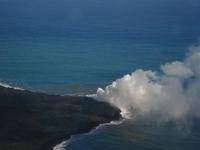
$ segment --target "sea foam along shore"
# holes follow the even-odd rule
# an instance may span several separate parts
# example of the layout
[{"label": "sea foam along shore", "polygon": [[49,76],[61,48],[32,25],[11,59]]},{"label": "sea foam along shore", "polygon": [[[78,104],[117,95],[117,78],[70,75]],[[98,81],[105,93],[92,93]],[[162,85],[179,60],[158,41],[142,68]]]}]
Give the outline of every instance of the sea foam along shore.
[{"label": "sea foam along shore", "polygon": [[118,125],[124,122],[126,120],[123,118],[117,121],[112,121],[108,123],[105,123],[101,124],[90,131],[91,132],[79,134],[73,135],[67,140],[62,142],[54,147],[53,150],[65,150],[71,142],[76,141],[77,138],[79,138],[84,135],[89,135],[93,134],[98,130],[103,128],[107,126],[111,126]]},{"label": "sea foam along shore", "polygon": [[25,89],[18,87],[9,85],[5,83],[0,82],[0,86],[7,88],[9,88],[17,90],[22,90],[23,91]]},{"label": "sea foam along shore", "polygon": [[[54,147],[53,146],[53,150],[65,150],[70,143],[74,141],[81,136],[85,135],[89,135],[94,133],[98,130],[105,127],[106,126],[118,125],[124,122],[125,118],[121,118],[120,120],[111,121],[108,123],[99,124],[98,126],[90,130],[92,131],[84,133],[82,133],[69,136],[71,137],[67,140],[62,142]],[[95,100],[98,100],[96,99],[97,95],[95,94],[87,94],[89,95],[85,95],[85,97],[92,98]],[[120,113],[122,117],[124,116]]]}]

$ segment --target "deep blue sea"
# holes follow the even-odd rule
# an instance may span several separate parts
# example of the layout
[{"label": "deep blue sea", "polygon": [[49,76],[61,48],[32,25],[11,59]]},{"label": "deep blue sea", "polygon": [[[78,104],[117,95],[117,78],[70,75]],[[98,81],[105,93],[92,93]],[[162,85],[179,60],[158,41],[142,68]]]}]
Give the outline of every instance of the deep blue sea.
[{"label": "deep blue sea", "polygon": [[[198,43],[200,34],[200,0],[62,0],[58,1],[54,0],[0,0],[0,82],[27,89],[34,91],[40,91],[52,94],[95,94],[98,87],[104,87],[125,74],[130,73],[140,68],[151,70],[159,70],[161,64],[176,60],[182,60],[186,54],[189,46]],[[163,125],[159,126],[150,124],[143,123],[139,124],[130,122],[126,122],[116,126],[109,126],[99,130],[93,135],[85,135],[72,143],[67,149],[72,150],[109,150],[114,149],[118,150],[131,149],[178,150],[176,149],[196,150],[200,149],[200,133],[199,127],[191,128],[191,132],[183,135],[178,129],[170,125]]]}]

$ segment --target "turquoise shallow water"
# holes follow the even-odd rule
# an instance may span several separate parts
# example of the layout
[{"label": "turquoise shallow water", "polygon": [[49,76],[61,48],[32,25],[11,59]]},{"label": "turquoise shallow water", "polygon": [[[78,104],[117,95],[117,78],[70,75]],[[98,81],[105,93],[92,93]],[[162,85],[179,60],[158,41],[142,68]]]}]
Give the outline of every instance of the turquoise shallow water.
[{"label": "turquoise shallow water", "polygon": [[0,80],[3,82],[29,89],[43,91],[51,93],[60,94],[94,93],[98,86],[104,86],[127,73],[130,73],[139,68],[158,70],[160,65],[161,64],[169,61],[182,59],[187,48],[187,44],[180,43],[171,45],[165,45],[154,42],[144,42],[127,39],[116,40],[90,39],[82,39],[76,38],[72,39],[61,37],[63,38],[59,38],[42,37],[38,38],[34,37],[16,37],[12,38],[6,37],[0,37]]}]

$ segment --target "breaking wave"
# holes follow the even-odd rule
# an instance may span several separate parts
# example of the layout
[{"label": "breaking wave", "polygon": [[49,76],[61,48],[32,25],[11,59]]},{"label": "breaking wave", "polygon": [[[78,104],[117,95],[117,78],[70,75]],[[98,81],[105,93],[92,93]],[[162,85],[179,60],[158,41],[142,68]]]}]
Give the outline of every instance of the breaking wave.
[{"label": "breaking wave", "polygon": [[8,84],[0,82],[0,86],[7,88],[9,88],[17,90],[25,90],[23,88],[17,87],[16,86],[12,86]]}]

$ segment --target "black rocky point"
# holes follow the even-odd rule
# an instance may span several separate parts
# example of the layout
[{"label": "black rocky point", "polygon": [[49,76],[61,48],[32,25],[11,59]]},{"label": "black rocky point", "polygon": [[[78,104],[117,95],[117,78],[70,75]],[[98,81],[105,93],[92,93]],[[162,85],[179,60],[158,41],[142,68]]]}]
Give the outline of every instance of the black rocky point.
[{"label": "black rocky point", "polygon": [[120,110],[117,108],[112,106],[107,103],[102,102],[98,102],[89,97],[68,96],[48,95],[48,94],[17,90],[0,86],[0,150],[52,150],[54,146],[64,140],[68,139],[71,135],[76,134],[87,132],[100,124],[120,119]]}]

